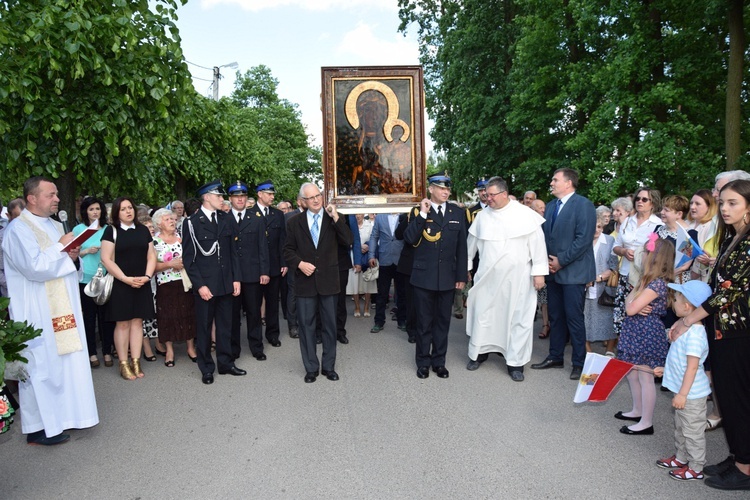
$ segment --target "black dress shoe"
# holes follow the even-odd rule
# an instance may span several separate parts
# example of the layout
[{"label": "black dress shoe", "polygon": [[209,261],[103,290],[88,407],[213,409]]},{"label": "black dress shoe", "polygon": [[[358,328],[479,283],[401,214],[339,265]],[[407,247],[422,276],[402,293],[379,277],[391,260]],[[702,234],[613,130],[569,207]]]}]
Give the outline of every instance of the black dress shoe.
[{"label": "black dress shoe", "polygon": [[227,374],[235,376],[243,376],[247,374],[247,372],[246,371],[235,366],[232,366],[230,369],[222,371],[223,370],[219,370],[218,374],[223,375]]},{"label": "black dress shoe", "polygon": [[531,367],[533,369],[538,369],[559,368],[564,368],[564,361],[555,361],[551,359],[547,358],[543,362],[536,364],[532,364]]},{"label": "black dress shoe", "polygon": [[298,328],[296,327],[291,327],[289,333],[290,338],[294,338],[295,339],[299,338]]},{"label": "black dress shoe", "polygon": [[316,344],[320,345],[321,343],[322,345],[322,337],[316,337]]},{"label": "black dress shoe", "polygon": [[317,373],[318,372],[307,372],[305,377],[304,378],[305,383],[312,383],[316,381]]},{"label": "black dress shoe", "polygon": [[327,371],[329,370],[321,370],[321,375],[326,376],[328,380],[335,381],[339,380],[339,377],[337,373],[333,370]]},{"label": "black dress shoe", "polygon": [[417,371],[417,377],[421,379],[425,379],[429,377],[429,367],[419,367]]},{"label": "black dress shoe", "polygon": [[633,431],[626,426],[623,426],[620,430],[621,433],[628,435],[654,435],[654,430],[653,426],[637,431]]},{"label": "black dress shoe", "polygon": [[348,337],[347,339],[346,335],[338,335],[337,338],[338,342],[339,342],[342,344],[348,344],[349,342]]},{"label": "black dress shoe", "polygon": [[210,385],[208,384],[213,384],[214,380],[214,377],[212,373],[204,373],[202,377],[202,382],[205,384]]},{"label": "black dress shoe", "polygon": [[416,342],[416,337],[414,336],[409,336],[408,338],[408,342],[412,344],[415,344]]},{"label": "black dress shoe", "polygon": [[70,439],[70,435],[61,433],[57,435],[50,437],[46,437],[44,430],[42,430],[27,435],[27,444],[34,445],[50,446],[65,443]]},{"label": "black dress shoe", "polygon": [[571,371],[570,378],[572,380],[579,380],[581,376],[582,372],[582,367],[578,366],[574,366]]},{"label": "black dress shoe", "polygon": [[268,342],[274,347],[279,347],[281,346],[281,342],[278,340],[273,340]]},{"label": "black dress shoe", "polygon": [[261,361],[268,359],[264,353],[256,353],[258,354],[253,354],[256,360]]},{"label": "black dress shoe", "polygon": [[437,367],[433,367],[433,371],[436,373],[439,378],[448,378],[449,376],[449,371],[443,366],[439,366]]},{"label": "black dress shoe", "polygon": [[621,420],[629,421],[633,421],[637,422],[640,421],[641,417],[632,417],[623,415],[623,411],[618,411],[614,416],[614,418]]}]

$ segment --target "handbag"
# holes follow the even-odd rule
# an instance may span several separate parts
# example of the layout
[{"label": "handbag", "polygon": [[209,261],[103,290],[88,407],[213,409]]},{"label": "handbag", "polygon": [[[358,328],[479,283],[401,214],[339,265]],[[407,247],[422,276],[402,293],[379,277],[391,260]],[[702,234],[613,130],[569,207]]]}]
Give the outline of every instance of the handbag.
[{"label": "handbag", "polygon": [[605,287],[602,294],[598,298],[597,302],[600,306],[611,307],[615,307],[615,296],[608,291],[608,287]]},{"label": "handbag", "polygon": [[114,279],[111,274],[104,274],[105,271],[100,262],[96,273],[89,283],[84,287],[84,293],[88,296],[92,298],[97,305],[104,305],[109,299],[111,295]]},{"label": "handbag", "polygon": [[379,276],[379,267],[380,266],[376,265],[369,268],[363,272],[362,279],[366,282],[376,281]]}]

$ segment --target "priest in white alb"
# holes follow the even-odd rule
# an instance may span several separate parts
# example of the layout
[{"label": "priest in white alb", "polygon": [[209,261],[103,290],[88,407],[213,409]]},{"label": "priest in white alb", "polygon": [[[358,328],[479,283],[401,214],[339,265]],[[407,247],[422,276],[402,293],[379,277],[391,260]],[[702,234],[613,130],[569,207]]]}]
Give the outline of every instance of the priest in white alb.
[{"label": "priest in white alb", "polygon": [[545,241],[541,226],[545,219],[529,208],[510,198],[506,182],[501,177],[494,177],[487,182],[486,191],[488,208],[478,213],[469,230],[468,243],[469,267],[471,271],[473,255],[479,251],[479,266],[474,275],[474,284],[469,293],[467,301],[467,334],[470,338],[468,348],[469,362],[466,369],[475,370],[487,359],[489,353],[496,352],[504,356],[509,374],[514,381],[524,381],[523,366],[531,360],[533,324],[537,301],[537,291],[544,286],[544,278],[549,272]]},{"label": "priest in white alb", "polygon": [[28,342],[21,354],[28,359],[26,380],[19,380],[19,394],[22,429],[29,444],[48,445],[60,444],[68,440],[70,436],[62,432],[67,429],[92,427],[99,422],[90,367],[79,294],[79,272],[78,247],[62,251],[64,246],[75,238],[72,233],[64,234],[62,225],[49,217],[57,212],[59,200],[55,184],[42,177],[33,177],[24,182],[24,197],[28,207],[6,227],[2,246],[5,256],[5,268],[10,300],[9,312],[12,320],[25,321],[42,330],[42,334]]}]

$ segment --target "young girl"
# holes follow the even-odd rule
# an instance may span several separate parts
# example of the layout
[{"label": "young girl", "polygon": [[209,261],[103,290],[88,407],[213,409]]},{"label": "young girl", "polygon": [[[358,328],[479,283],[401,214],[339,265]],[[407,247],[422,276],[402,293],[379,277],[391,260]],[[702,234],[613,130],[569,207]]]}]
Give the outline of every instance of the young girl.
[{"label": "young girl", "polygon": [[653,232],[644,248],[641,279],[626,299],[626,313],[619,342],[618,359],[637,365],[627,375],[633,401],[633,406],[630,412],[618,412],[614,417],[618,419],[636,421],[634,425],[622,427],[619,432],[630,435],[653,434],[653,416],[656,400],[656,389],[652,369],[664,365],[669,346],[665,333],[665,326],[660,318],[665,315],[668,304],[668,295],[667,284],[673,281],[675,249],[671,241],[660,238]]}]

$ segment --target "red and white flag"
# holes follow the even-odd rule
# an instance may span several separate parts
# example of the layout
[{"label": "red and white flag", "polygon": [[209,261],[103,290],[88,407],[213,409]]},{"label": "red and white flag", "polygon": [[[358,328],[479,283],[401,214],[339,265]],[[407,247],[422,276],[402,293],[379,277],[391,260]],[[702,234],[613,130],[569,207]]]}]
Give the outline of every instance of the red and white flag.
[{"label": "red and white flag", "polygon": [[597,402],[606,401],[614,389],[630,370],[635,365],[623,361],[598,354],[592,353],[587,353],[581,376],[574,397],[574,403],[580,403],[588,401]]}]

